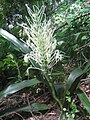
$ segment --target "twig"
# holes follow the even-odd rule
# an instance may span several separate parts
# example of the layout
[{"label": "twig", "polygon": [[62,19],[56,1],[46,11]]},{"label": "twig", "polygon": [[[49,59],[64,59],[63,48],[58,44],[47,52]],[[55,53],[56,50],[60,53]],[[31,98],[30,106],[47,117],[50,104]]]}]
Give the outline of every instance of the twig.
[{"label": "twig", "polygon": [[84,54],[83,52],[81,53],[84,58],[86,64],[88,61],[88,60]]},{"label": "twig", "polygon": [[90,40],[89,42],[80,47],[75,50],[76,51],[82,50],[83,48],[88,47],[86,46],[90,44]]},{"label": "twig", "polygon": [[15,114],[16,114],[24,120],[25,120],[22,115],[18,114],[20,113],[15,112]]},{"label": "twig", "polygon": [[[43,115],[47,117],[48,117],[49,110],[50,111],[52,110],[50,109]],[[54,105],[50,107],[53,108],[55,107],[57,103],[54,103]]]},{"label": "twig", "polygon": [[[64,37],[60,38],[60,40],[62,40],[66,38],[72,37],[76,35],[76,33],[70,35],[68,35]],[[84,32],[80,32],[80,34],[87,33],[89,33],[90,31],[82,31]]]},{"label": "twig", "polygon": [[[33,113],[31,109],[30,109],[30,112],[32,116],[34,119],[35,120],[37,120]],[[27,101],[30,108],[32,108],[31,107],[28,96],[27,95]]]},{"label": "twig", "polygon": [[35,112],[38,114],[39,113],[40,115],[38,116],[41,116],[42,120],[45,120],[42,113],[41,112]]},{"label": "twig", "polygon": [[90,84],[90,78],[85,78],[87,79],[81,79],[81,85],[86,84]]},{"label": "twig", "polygon": [[0,106],[4,104],[5,102],[6,104],[6,101],[2,101],[2,103],[0,100]]},{"label": "twig", "polygon": [[1,117],[0,120],[3,120]]},{"label": "twig", "polygon": [[[90,15],[90,11],[89,13],[86,13],[83,15],[78,16],[71,21],[72,22],[73,22],[79,19],[87,16]],[[58,27],[55,31],[56,32],[60,31],[59,30],[69,24],[66,22],[64,24]]]}]

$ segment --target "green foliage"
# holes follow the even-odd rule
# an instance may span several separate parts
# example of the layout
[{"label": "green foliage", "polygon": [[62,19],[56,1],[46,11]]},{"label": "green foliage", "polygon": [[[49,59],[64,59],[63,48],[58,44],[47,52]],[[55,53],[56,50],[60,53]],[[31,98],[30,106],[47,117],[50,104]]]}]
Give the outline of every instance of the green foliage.
[{"label": "green foliage", "polygon": [[8,96],[6,95],[10,95],[17,92],[18,91],[22,90],[23,88],[32,86],[40,83],[40,81],[39,81],[35,78],[30,80],[25,80],[21,82],[17,83],[15,83],[9,86],[4,90],[0,92],[0,99],[3,99],[1,98]]},{"label": "green foliage", "polygon": [[73,94],[73,90],[72,89],[74,88],[70,88],[73,86],[75,89],[77,85],[78,84],[74,82],[76,82],[76,79],[79,83],[79,78],[82,79],[80,78],[83,73],[83,71],[79,68],[76,69],[72,72],[71,73],[67,81],[66,88],[68,90],[72,91]]},{"label": "green foliage", "polygon": [[0,29],[0,35],[4,36],[3,37],[11,42],[19,49],[24,53],[29,53],[30,49],[25,43],[26,42],[18,40],[15,36],[14,36],[6,31],[2,29]]},{"label": "green foliage", "polygon": [[20,111],[28,112],[32,111],[35,112],[43,110],[47,110],[51,108],[47,105],[46,104],[34,103],[30,105],[27,104],[20,107],[16,107],[14,108],[1,111],[0,112],[0,117],[4,117],[5,116],[13,113],[14,112],[22,112]]},{"label": "green foliage", "polygon": [[[80,65],[81,67],[83,63],[87,61],[86,60],[85,58],[89,59],[90,56],[88,55],[89,53],[90,48],[89,47],[89,39],[90,23],[90,18],[89,14],[90,16],[89,8],[90,10],[89,2],[88,2],[77,1],[72,4],[66,5],[65,6],[63,5],[58,8],[55,12],[55,18],[54,18],[57,25],[58,26],[56,32],[56,36],[59,42],[63,42],[63,44],[59,47],[61,48],[62,46],[62,50],[66,52],[65,53],[69,56],[71,57],[69,58],[68,58],[66,62],[74,63],[79,67]],[[58,21],[57,19],[58,16]]]},{"label": "green foliage", "polygon": [[87,96],[82,90],[78,89],[77,92],[77,94],[82,103],[90,115],[90,101]]},{"label": "green foliage", "polygon": [[[76,91],[76,94],[88,112],[90,111],[88,106],[90,106],[90,102],[88,98],[80,89],[77,93],[79,86],[80,81],[82,78],[86,78],[90,71],[90,60],[89,62],[90,56],[89,54],[90,48],[90,15],[89,9],[90,11],[89,1],[84,1],[77,0],[72,2],[67,0],[59,1],[53,0],[49,2],[46,0],[46,7],[45,12],[47,16],[47,19],[46,18],[46,16],[42,16],[43,12],[41,13],[42,8],[39,12],[40,18],[38,21],[38,16],[36,16],[36,20],[34,14],[36,8],[36,12],[40,9],[38,7],[34,7],[34,12],[32,10],[27,7],[31,18],[30,19],[26,18],[28,22],[27,24],[18,24],[22,26],[23,26],[22,31],[21,32],[19,27],[18,32],[18,36],[17,33],[12,29],[9,31],[14,34],[16,34],[14,36],[8,32],[2,29],[0,29],[0,35],[1,35],[0,39],[2,39],[2,44],[4,43],[5,45],[9,44],[4,41],[7,40],[15,45],[13,48],[14,48],[21,52],[25,54],[24,60],[28,62],[32,62],[30,63],[33,64],[28,67],[27,71],[32,70],[40,71],[40,75],[39,76],[40,80],[46,84],[52,95],[54,99],[58,104],[62,112],[61,117],[62,118],[64,114],[64,117],[68,120],[74,119],[75,115],[77,111],[77,107],[73,99],[74,94]],[[3,91],[0,92],[2,98],[6,96],[14,93],[24,88],[25,87],[29,87],[30,85],[31,87],[31,82],[33,82],[33,86],[40,82],[35,79],[34,78],[35,81],[28,81],[23,81],[19,83],[13,84]],[[7,58],[1,61],[0,59],[0,67],[2,70],[5,66],[5,64],[11,64],[12,67],[17,66],[18,69],[18,62],[17,62],[11,57],[7,57]],[[65,55],[61,62],[62,66],[57,65],[53,70],[53,65],[50,67],[46,67],[52,64],[56,64],[57,63],[56,59],[57,54],[53,54],[55,49],[61,50],[61,55]],[[69,76],[67,80],[67,73],[63,70],[63,66],[69,65],[67,64],[73,65],[77,68],[70,73],[71,69],[68,72]],[[53,52],[49,58],[51,61],[47,61],[46,53],[48,53],[49,52],[50,44],[55,47],[53,50],[51,49]],[[50,30],[53,30],[51,21],[49,27],[49,24],[43,22],[44,18],[45,17],[45,20],[52,19],[50,20],[53,21],[53,25],[55,29],[54,34],[56,35],[54,36],[53,37],[53,32]],[[44,106],[42,106],[34,102],[34,106],[36,104],[35,110],[43,110]],[[45,44],[48,40],[48,38],[52,38],[53,41],[50,41],[48,46],[47,48],[47,44]],[[11,13],[7,10],[6,9],[6,13],[0,13],[3,15],[7,13],[12,14],[14,14],[13,12]],[[25,42],[26,40],[30,42],[30,38],[33,42],[33,44],[27,43]],[[4,53],[4,49],[6,53],[6,51],[2,45],[2,49],[3,53],[1,54],[0,54],[2,57]],[[57,46],[53,44],[56,40],[56,38],[58,42]],[[40,54],[36,59],[37,54],[36,53],[36,49]],[[15,37],[16,35],[19,39],[20,36],[24,40],[20,40]],[[24,8],[24,6],[19,9],[21,11],[26,8]],[[34,53],[32,59],[30,55],[30,53]],[[46,41],[42,41],[43,37],[44,35]],[[11,5],[12,1],[6,2]],[[21,71],[19,69],[18,73],[20,77],[21,76],[19,72]],[[38,44],[34,41],[38,39]],[[15,111],[23,110],[21,109],[16,108],[18,109]],[[17,4],[20,5],[19,0],[18,0]],[[28,13],[24,12],[23,11],[23,15]],[[44,109],[48,109],[46,105]],[[33,26],[35,25],[39,25],[37,27]],[[24,30],[26,30],[27,37]],[[45,49],[47,49],[47,51],[45,54]],[[59,53],[59,57],[57,57],[58,60],[60,56],[60,54]],[[48,34],[45,33],[49,30]],[[33,1],[33,4],[37,2]],[[11,10],[12,6],[9,6]],[[8,92],[6,90],[10,89]],[[10,62],[13,61],[13,64]],[[22,83],[26,83],[25,85]],[[41,0],[40,3],[38,4],[41,4]],[[3,6],[2,4],[1,9]],[[36,81],[37,81],[38,82],[34,83]],[[23,20],[25,22],[27,21]],[[20,32],[21,35],[19,35]],[[38,74],[35,75],[38,76]],[[18,21],[17,19],[16,22]],[[35,21],[33,22],[34,19]],[[41,25],[42,27],[39,26]],[[40,60],[39,62],[37,61]]]},{"label": "green foliage", "polygon": [[71,110],[66,109],[68,108],[63,108],[63,110],[66,114],[67,120],[73,120],[75,116],[76,113],[80,111],[77,110],[77,107],[74,100],[72,102],[69,90],[66,94],[66,101],[67,101],[69,105],[69,109]]}]

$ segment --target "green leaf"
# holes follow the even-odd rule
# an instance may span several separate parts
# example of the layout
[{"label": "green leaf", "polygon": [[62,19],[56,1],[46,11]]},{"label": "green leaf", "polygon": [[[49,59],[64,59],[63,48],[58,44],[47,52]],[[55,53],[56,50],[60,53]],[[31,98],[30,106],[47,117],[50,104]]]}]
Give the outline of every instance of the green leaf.
[{"label": "green leaf", "polygon": [[11,42],[17,47],[24,53],[29,53],[30,52],[30,48],[28,47],[24,41],[19,40],[14,36],[8,32],[0,28],[0,35],[6,39],[7,40]]},{"label": "green leaf", "polygon": [[33,103],[31,106],[34,111],[38,111],[50,109],[48,105],[44,104],[37,103]]},{"label": "green leaf", "polygon": [[28,105],[24,105],[19,107],[11,108],[9,108],[5,110],[1,110],[0,113],[0,117],[3,117],[12,113],[16,112],[25,111],[23,112],[28,112],[32,111],[35,112],[45,110],[51,109],[50,108],[48,105],[39,103],[34,103],[30,105],[26,104]]},{"label": "green leaf", "polygon": [[85,40],[87,39],[87,36],[84,36],[80,39]]},{"label": "green leaf", "polygon": [[75,34],[76,38],[76,42],[79,37],[81,33],[82,32],[79,32]]},{"label": "green leaf", "polygon": [[66,75],[62,72],[56,72],[58,73],[54,72],[56,73],[51,73],[51,76],[59,76]]},{"label": "green leaf", "polygon": [[19,91],[20,90],[24,89],[23,88],[32,86],[40,83],[40,81],[39,81],[35,78],[30,80],[25,80],[21,82],[13,84],[9,86],[4,90],[0,92],[0,99],[3,99],[1,98],[8,96],[6,95],[10,95]]},{"label": "green leaf", "polygon": [[62,84],[56,84],[54,85],[55,87],[56,93],[60,100],[61,99],[62,99],[62,101],[65,96],[65,86]]},{"label": "green leaf", "polygon": [[84,8],[80,10],[81,13],[88,12],[90,11],[90,8]]},{"label": "green leaf", "polygon": [[[80,68],[76,68],[74,71],[73,70],[69,76],[68,80],[67,81],[66,88],[67,90],[71,89],[71,87],[75,87],[75,84],[74,84],[76,80],[79,84],[79,80],[80,81],[78,78],[83,74],[83,72]],[[72,86],[72,85],[73,85],[74,86]]]},{"label": "green leaf", "polygon": [[66,21],[68,25],[72,25],[71,24],[72,19],[67,19]]},{"label": "green leaf", "polygon": [[0,68],[3,68],[4,66],[4,62],[0,61]]},{"label": "green leaf", "polygon": [[90,114],[90,102],[88,97],[87,96],[82,90],[78,89],[77,92],[77,94],[80,100],[86,109],[89,114]]}]

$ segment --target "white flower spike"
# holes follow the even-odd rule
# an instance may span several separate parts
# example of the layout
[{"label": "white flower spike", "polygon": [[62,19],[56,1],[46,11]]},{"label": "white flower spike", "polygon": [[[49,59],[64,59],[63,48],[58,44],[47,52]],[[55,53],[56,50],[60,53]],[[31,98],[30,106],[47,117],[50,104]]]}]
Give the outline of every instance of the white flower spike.
[{"label": "white flower spike", "polygon": [[54,30],[51,26],[51,20],[46,20],[46,16],[44,12],[45,10],[45,6],[42,6],[40,10],[37,6],[34,6],[33,9],[34,10],[32,10],[26,5],[28,13],[30,17],[30,19],[27,17],[26,17],[28,24],[23,23],[23,24],[20,25],[24,28],[24,31],[27,35],[28,37],[27,42],[26,40],[28,46],[30,47],[32,51],[27,55],[25,55],[25,58],[27,62],[28,60],[26,59],[33,60],[39,65],[42,70],[49,69],[53,67],[60,59],[61,61],[61,56],[59,50],[56,50],[57,42],[54,35],[55,28]]}]

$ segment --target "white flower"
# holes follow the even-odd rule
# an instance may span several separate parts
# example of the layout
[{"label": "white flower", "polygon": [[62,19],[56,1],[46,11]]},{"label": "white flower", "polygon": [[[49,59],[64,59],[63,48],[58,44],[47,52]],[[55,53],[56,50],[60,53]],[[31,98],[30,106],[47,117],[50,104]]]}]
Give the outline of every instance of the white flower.
[{"label": "white flower", "polygon": [[[23,24],[20,25],[24,28],[24,31],[27,35],[28,37],[27,42],[26,40],[28,46],[30,47],[32,51],[27,55],[25,55],[25,56],[26,62],[27,60],[28,59],[30,60],[33,60],[39,65],[41,69],[45,69],[47,68],[49,69],[53,67],[61,58],[59,50],[56,50],[57,42],[55,38],[54,33],[55,29],[52,28],[52,25],[51,20],[46,20],[46,17],[44,13],[45,9],[45,6],[42,6],[40,10],[37,6],[34,6],[33,8],[33,12],[26,4],[28,12],[30,17],[30,19],[27,17],[26,17],[28,24],[23,23]],[[27,56],[27,59],[26,60],[26,58]]]}]

